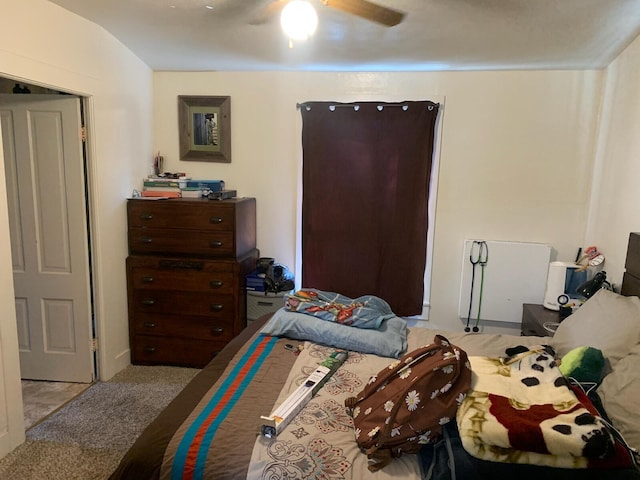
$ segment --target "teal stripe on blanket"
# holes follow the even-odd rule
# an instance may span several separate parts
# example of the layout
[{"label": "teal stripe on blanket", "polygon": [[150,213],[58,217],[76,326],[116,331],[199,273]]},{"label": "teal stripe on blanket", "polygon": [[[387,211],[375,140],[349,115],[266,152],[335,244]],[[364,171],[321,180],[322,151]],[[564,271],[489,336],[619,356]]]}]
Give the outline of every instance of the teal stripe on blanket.
[{"label": "teal stripe on blanket", "polygon": [[[244,392],[277,341],[277,337],[258,336],[253,342],[204,408],[187,430],[177,449],[172,467],[171,480],[180,480],[192,478],[196,480],[202,480],[208,450],[217,430]],[[212,412],[217,408],[218,412],[214,419],[208,419]],[[193,454],[189,451],[195,449],[198,441],[196,458],[194,463]],[[211,421],[202,436],[201,430],[208,420]],[[262,349],[261,353],[256,356],[256,351]]]}]

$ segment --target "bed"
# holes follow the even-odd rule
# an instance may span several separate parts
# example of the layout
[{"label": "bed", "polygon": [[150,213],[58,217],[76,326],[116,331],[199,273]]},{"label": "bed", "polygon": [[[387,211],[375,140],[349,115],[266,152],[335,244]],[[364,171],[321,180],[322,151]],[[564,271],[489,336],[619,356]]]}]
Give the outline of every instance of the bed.
[{"label": "bed", "polygon": [[[442,334],[472,357],[504,357],[506,349],[516,346],[529,348],[549,343],[560,357],[586,344],[602,352],[610,368],[596,390],[604,414],[631,447],[640,448],[640,421],[637,404],[640,394],[640,254],[640,242],[637,234],[631,234],[622,294],[601,290],[561,324],[553,338],[434,331],[426,328],[408,328],[394,317],[385,317],[379,327],[370,329],[339,325],[351,333],[347,337],[349,353],[347,360],[309,403],[277,437],[269,439],[259,433],[263,421],[260,417],[269,414],[288,397],[335,348],[323,343],[336,343],[324,320],[300,332],[296,319],[269,314],[252,323],[206,366],[144,431],[122,460],[110,480],[175,479],[357,479],[368,478],[439,479],[530,478],[639,479],[638,471],[629,462],[603,468],[563,468],[489,461],[467,456],[455,432],[448,432],[446,448],[431,447],[419,455],[403,455],[378,472],[370,473],[367,459],[355,442],[352,420],[344,406],[344,400],[362,390],[370,377],[387,366],[402,353],[432,342],[436,334]],[[379,331],[381,336],[368,337]]]}]

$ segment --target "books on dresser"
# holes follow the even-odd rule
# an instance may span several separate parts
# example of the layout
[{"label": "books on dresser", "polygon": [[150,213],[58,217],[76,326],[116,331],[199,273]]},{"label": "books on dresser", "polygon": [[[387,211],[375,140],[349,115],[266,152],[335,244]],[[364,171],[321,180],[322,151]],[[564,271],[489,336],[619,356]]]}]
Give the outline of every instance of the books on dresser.
[{"label": "books on dresser", "polygon": [[[219,194],[224,191],[225,182],[221,180],[196,180],[185,177],[178,178],[156,177],[147,177],[143,181],[142,197],[159,197],[176,198],[180,197],[191,198],[196,198],[205,197],[210,194]],[[221,198],[232,198],[227,195]]]},{"label": "books on dresser", "polygon": [[142,197],[146,197],[179,198],[182,196],[180,191],[166,191],[162,190],[158,191],[152,190],[144,190],[140,193]]}]

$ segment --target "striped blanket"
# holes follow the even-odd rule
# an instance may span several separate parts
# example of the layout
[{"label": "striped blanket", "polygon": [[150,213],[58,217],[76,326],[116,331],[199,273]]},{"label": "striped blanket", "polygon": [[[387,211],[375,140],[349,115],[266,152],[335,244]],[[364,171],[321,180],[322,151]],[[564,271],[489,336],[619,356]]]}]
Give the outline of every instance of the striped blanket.
[{"label": "striped blanket", "polygon": [[[252,480],[289,478],[316,480],[358,480],[371,477],[366,456],[360,450],[354,440],[353,421],[344,408],[344,399],[357,393],[371,376],[390,363],[392,359],[353,352],[344,363],[298,415],[277,437],[270,439],[259,434],[263,415],[268,415],[287,398],[334,349],[309,342],[301,343],[302,350],[297,356],[286,344],[298,346],[295,340],[259,335],[251,340],[236,357],[173,436],[165,452],[159,478],[165,480],[227,480],[248,479]],[[405,479],[419,480],[420,474],[416,455],[406,455],[376,474],[375,480]]]}]

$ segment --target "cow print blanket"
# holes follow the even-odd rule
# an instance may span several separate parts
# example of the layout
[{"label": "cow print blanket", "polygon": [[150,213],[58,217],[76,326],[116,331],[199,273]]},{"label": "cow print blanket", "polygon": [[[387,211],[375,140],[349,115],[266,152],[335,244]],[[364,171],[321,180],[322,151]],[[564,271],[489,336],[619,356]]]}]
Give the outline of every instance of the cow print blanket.
[{"label": "cow print blanket", "polygon": [[564,468],[588,468],[592,460],[601,459],[611,454],[614,448],[614,440],[608,428],[594,410],[590,410],[578,397],[568,385],[556,363],[552,352],[547,346],[527,350],[505,358],[469,357],[472,367],[472,389],[458,410],[457,422],[463,446],[468,453],[475,457],[490,461],[541,465]]}]

